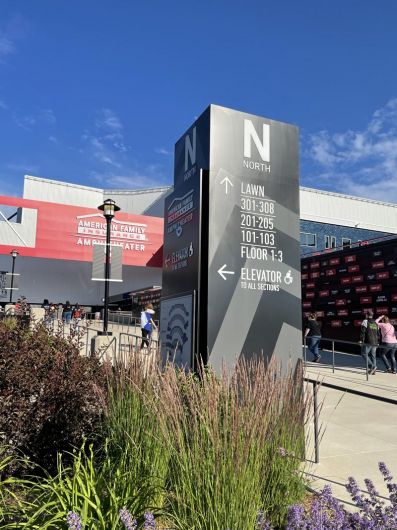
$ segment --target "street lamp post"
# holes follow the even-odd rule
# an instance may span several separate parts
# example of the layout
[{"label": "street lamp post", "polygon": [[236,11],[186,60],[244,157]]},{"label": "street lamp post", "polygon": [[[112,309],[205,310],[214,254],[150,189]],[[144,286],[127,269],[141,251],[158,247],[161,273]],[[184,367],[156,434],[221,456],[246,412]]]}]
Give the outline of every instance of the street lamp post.
[{"label": "street lamp post", "polygon": [[10,293],[10,297],[9,302],[12,303],[13,290],[14,280],[15,262],[16,258],[19,254],[19,252],[15,249],[13,249],[10,253],[12,257],[12,269],[11,280]]},{"label": "street lamp post", "polygon": [[102,205],[97,208],[102,211],[104,216],[106,220],[106,238],[105,261],[105,281],[104,304],[104,309],[103,330],[102,335],[109,335],[112,333],[108,333],[108,305],[109,293],[110,259],[111,226],[111,223],[115,213],[121,209],[114,203],[116,202],[111,199],[106,199]]}]

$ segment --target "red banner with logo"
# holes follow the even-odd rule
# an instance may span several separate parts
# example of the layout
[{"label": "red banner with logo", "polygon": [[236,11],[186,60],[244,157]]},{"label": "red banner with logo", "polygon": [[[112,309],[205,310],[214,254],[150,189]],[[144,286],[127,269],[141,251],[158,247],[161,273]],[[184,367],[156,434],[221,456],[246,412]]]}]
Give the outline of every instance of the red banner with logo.
[{"label": "red banner with logo", "polygon": [[[0,220],[0,254],[8,254],[13,248],[17,249],[21,256],[91,262],[93,257],[93,245],[104,245],[106,237],[106,221],[101,212],[95,209],[10,197],[0,196],[0,211],[2,205],[18,208],[22,208],[22,214],[19,218],[20,222],[6,222],[2,216]],[[123,265],[162,267],[163,227],[164,223],[162,218],[128,214],[121,211],[116,213],[111,224],[111,245],[123,247]],[[31,214],[28,221],[24,217],[24,209],[29,209]]]}]

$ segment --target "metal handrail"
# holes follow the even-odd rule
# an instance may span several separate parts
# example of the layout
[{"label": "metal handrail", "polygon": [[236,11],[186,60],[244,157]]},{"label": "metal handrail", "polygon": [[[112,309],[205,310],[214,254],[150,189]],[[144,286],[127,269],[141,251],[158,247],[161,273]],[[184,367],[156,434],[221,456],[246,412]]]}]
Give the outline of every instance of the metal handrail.
[{"label": "metal handrail", "polygon": [[[332,338],[326,337],[321,337],[321,341],[327,341],[331,342],[332,360],[332,372],[335,373],[335,354],[342,355],[348,355],[357,357],[357,354],[353,353],[343,352],[335,350],[335,343],[339,343],[343,344],[359,346],[362,348],[364,346],[375,346],[371,344],[358,341],[350,341]],[[304,360],[305,366],[307,363],[307,342],[305,336],[303,345],[304,351]],[[362,353],[358,354],[365,358],[366,367],[366,380],[369,381],[368,359],[367,355],[363,356]],[[377,345],[376,348],[382,348],[386,349],[386,347],[382,345]]]},{"label": "metal handrail", "polygon": [[[117,342],[116,337],[112,337],[111,341],[107,344],[105,348],[101,349],[100,349],[98,357],[99,360],[102,360],[104,357],[110,346],[112,346],[115,342],[117,345]],[[117,364],[116,363],[116,361],[115,354],[116,348],[114,348],[113,361],[113,365]]]},{"label": "metal handrail", "polygon": [[[132,337],[134,340],[134,344],[127,343],[127,344],[130,349],[129,353],[131,353],[131,347],[135,349],[135,353],[142,350],[138,347],[138,343],[142,341],[142,337],[141,335],[122,332],[119,335],[119,348],[118,346],[119,354],[119,358],[123,357],[122,356],[122,349],[127,345],[123,343],[122,337]],[[152,355],[153,351],[157,351],[159,347],[159,340],[157,339],[149,338],[149,344],[146,355]]]},{"label": "metal handrail", "polygon": [[[124,332],[119,333],[119,351],[122,344],[121,336],[130,337],[132,337],[136,339],[136,343],[138,340],[142,342],[142,336],[137,334],[133,334]],[[149,350],[151,347],[153,343],[157,349],[159,345],[159,339],[155,339],[150,337],[149,340]]]},{"label": "metal handrail", "polygon": [[[132,337],[136,343],[132,345],[132,346],[137,352],[138,348],[138,341],[143,339],[142,338],[142,337],[136,334],[132,334],[123,332],[119,334],[119,358],[121,358],[122,354],[122,350],[125,345],[122,340],[122,337]],[[128,346],[130,350],[129,353],[131,353],[131,344],[128,341]]]},{"label": "metal handrail", "polygon": [[[109,324],[116,324],[122,327],[136,327],[140,328],[141,322],[140,317],[132,316],[130,312],[109,311],[109,320]],[[95,316],[97,312],[91,312],[89,313],[85,313],[84,315],[87,320],[96,320]],[[157,327],[159,327],[159,320],[154,320]],[[99,320],[100,322],[102,319],[102,314]],[[110,320],[111,316],[112,320]]]}]

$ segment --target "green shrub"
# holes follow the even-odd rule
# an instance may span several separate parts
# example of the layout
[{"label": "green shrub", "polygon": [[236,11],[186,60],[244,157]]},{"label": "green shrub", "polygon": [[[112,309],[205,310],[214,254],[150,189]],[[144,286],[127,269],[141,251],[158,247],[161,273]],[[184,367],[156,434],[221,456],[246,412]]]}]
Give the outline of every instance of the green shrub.
[{"label": "green shrub", "polygon": [[59,336],[50,336],[42,325],[31,330],[18,323],[14,326],[0,323],[0,442],[22,453],[49,471],[56,470],[57,452],[72,451],[73,447],[79,447],[84,437],[89,437],[97,430],[103,413],[106,384],[105,372],[96,359],[83,358],[80,354],[78,344],[74,341],[66,340]]}]

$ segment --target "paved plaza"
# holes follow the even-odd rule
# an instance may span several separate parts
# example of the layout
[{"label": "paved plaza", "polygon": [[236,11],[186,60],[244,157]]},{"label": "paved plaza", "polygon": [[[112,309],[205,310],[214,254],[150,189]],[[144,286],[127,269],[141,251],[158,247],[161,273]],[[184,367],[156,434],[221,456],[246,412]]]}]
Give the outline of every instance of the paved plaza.
[{"label": "paved plaza", "polygon": [[[351,500],[344,487],[349,476],[354,476],[359,482],[360,488],[365,489],[364,478],[371,478],[382,495],[388,493],[378,469],[378,461],[384,461],[397,478],[397,405],[382,402],[320,386],[318,394],[320,410],[320,463],[314,464],[313,418],[308,427],[309,444],[307,454],[308,462],[306,468],[307,472],[313,475],[313,488],[319,489],[327,482],[331,483],[335,495],[345,501]],[[335,370],[332,369],[332,354],[323,350],[320,364],[307,362],[306,377],[367,393],[397,400],[397,375],[385,373],[378,370],[376,374],[366,379],[364,360],[359,356],[339,354],[335,356]],[[378,366],[383,370],[382,362],[378,360]]]}]

